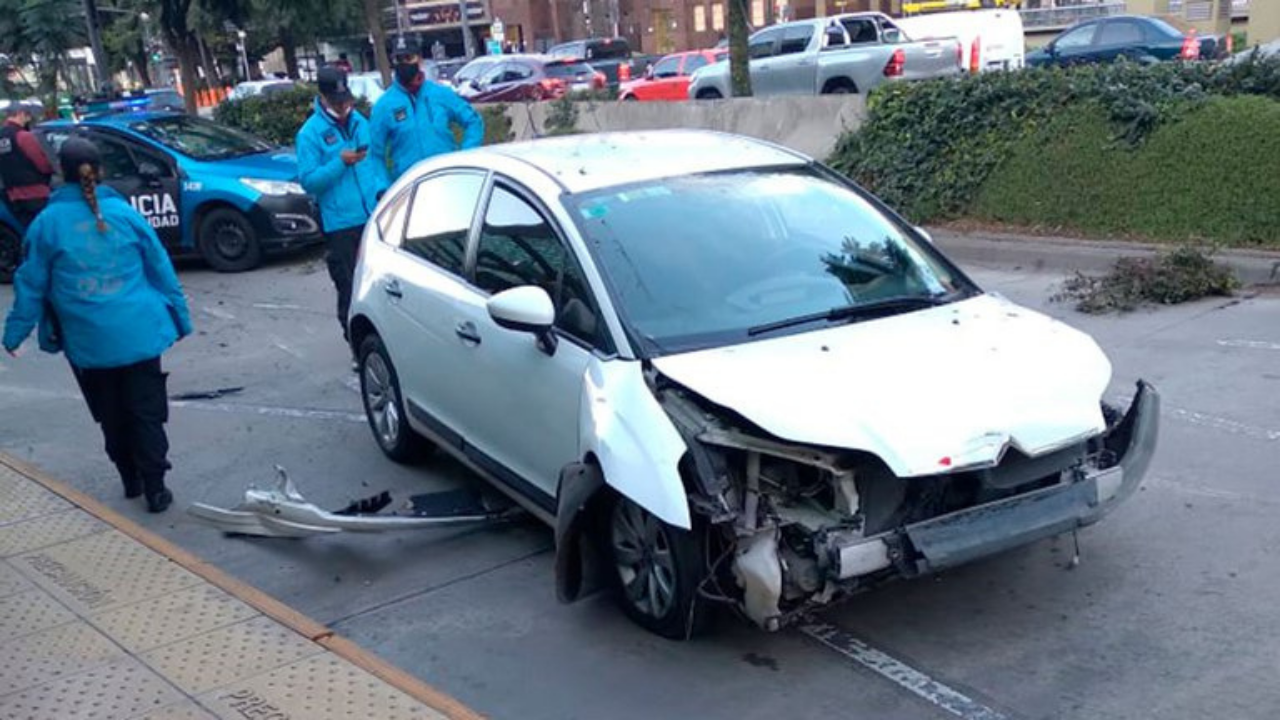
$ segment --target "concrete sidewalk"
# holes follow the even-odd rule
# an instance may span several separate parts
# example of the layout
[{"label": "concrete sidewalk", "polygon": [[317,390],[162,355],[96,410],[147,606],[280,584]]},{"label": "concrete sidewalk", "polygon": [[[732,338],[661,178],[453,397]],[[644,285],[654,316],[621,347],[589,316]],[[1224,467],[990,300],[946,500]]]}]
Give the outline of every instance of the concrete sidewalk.
[{"label": "concrete sidewalk", "polygon": [[0,717],[29,720],[251,718],[278,720],[477,718],[477,714],[267,596],[231,578],[93,500],[0,453]]}]

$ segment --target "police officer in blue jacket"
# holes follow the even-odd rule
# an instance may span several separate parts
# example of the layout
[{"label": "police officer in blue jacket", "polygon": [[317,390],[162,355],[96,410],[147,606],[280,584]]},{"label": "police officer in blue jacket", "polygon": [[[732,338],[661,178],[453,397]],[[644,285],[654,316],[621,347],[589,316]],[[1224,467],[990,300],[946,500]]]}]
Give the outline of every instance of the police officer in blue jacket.
[{"label": "police officer in blue jacket", "polygon": [[354,99],[348,87],[346,74],[336,67],[329,66],[318,69],[317,80],[319,92],[313,112],[298,133],[295,141],[300,183],[307,192],[318,198],[327,247],[327,266],[337,292],[337,314],[344,338],[348,338],[347,321],[359,245],[364,227],[386,185],[385,173],[367,158],[370,142],[369,123],[362,114],[354,110]]},{"label": "police officer in blue jacket", "polygon": [[72,137],[63,143],[58,156],[66,183],[53,193],[46,208],[35,219],[25,235],[26,257],[14,277],[15,300],[4,327],[3,347],[12,355],[38,324],[40,348],[50,352],[65,351],[91,413],[104,434],[106,452],[119,471],[127,499],[145,495],[149,511],[162,512],[173,502],[166,484],[168,442],[164,424],[168,418],[166,379],[160,357],[175,341],[193,332],[185,297],[167,253],[151,226],[123,197],[110,188],[99,186],[100,158],[97,148],[87,139]]},{"label": "police officer in blue jacket", "polygon": [[[480,146],[484,136],[484,121],[470,104],[451,89],[426,79],[418,54],[402,50],[395,56],[395,79],[391,87],[379,98],[372,111],[372,132],[371,155],[377,165],[387,170],[387,186],[391,184],[417,162],[440,154]],[[463,133],[460,145],[454,135],[452,124],[461,126]]]}]

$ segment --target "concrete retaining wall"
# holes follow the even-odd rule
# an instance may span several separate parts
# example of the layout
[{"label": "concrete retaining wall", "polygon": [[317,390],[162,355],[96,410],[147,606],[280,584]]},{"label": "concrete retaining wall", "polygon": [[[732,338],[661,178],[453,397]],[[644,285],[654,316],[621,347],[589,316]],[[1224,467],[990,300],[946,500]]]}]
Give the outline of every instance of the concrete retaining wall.
[{"label": "concrete retaining wall", "polygon": [[[597,132],[684,128],[708,129],[740,134],[778,143],[821,160],[828,156],[841,132],[859,127],[865,118],[866,108],[862,96],[839,96],[750,98],[727,100],[668,102],[578,102],[577,129],[587,132]],[[549,103],[510,105],[507,113],[512,120],[514,137],[518,140],[531,139],[543,133],[551,107]]]}]

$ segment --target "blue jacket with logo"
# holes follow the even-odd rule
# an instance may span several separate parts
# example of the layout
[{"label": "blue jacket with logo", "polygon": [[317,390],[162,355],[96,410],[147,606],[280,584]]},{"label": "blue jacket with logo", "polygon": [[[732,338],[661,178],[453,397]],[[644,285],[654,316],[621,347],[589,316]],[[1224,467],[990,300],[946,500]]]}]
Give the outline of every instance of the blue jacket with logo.
[{"label": "blue jacket with logo", "polygon": [[[186,300],[166,250],[149,224],[118,192],[106,187],[97,187],[100,209],[107,226],[105,233],[97,229],[96,220],[77,185],[65,185],[54,192],[47,207],[35,218],[25,237],[26,257],[14,276],[15,299],[6,322],[3,340],[4,349],[15,350],[39,323],[40,348],[53,353],[63,348],[72,364],[83,369],[117,368],[157,357],[179,339],[193,332]],[[55,341],[53,330],[55,319],[60,330]]]},{"label": "blue jacket with logo", "polygon": [[325,112],[317,98],[312,114],[299,131],[295,141],[300,185],[319,200],[322,223],[327,233],[364,225],[376,206],[379,193],[387,187],[385,175],[371,155],[349,167],[341,158],[341,152],[371,144],[368,121],[359,111],[352,110],[344,128]]},{"label": "blue jacket with logo", "polygon": [[[470,104],[450,89],[429,80],[423,83],[417,93],[412,94],[397,81],[379,98],[372,111],[372,141],[369,155],[379,167],[388,167],[387,186],[392,183],[417,162],[440,154],[480,146],[484,136],[484,121]],[[459,146],[451,126],[456,123],[462,127],[463,136]]]}]

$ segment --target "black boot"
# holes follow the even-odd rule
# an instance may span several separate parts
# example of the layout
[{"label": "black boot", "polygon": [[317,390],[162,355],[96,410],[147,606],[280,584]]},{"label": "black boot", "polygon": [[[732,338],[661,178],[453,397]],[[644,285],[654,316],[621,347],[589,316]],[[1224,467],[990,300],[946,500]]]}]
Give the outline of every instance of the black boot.
[{"label": "black boot", "polygon": [[147,495],[147,500],[148,512],[153,513],[161,513],[168,509],[173,500],[173,494],[167,489],[163,489],[156,493]]}]

